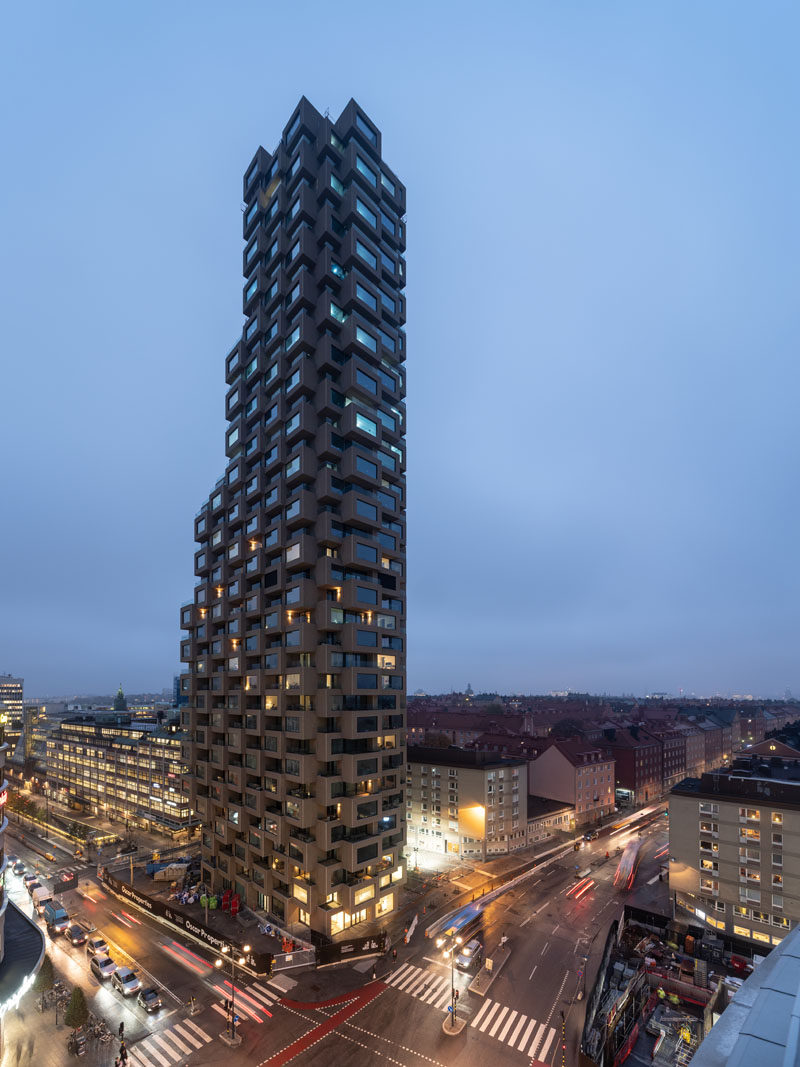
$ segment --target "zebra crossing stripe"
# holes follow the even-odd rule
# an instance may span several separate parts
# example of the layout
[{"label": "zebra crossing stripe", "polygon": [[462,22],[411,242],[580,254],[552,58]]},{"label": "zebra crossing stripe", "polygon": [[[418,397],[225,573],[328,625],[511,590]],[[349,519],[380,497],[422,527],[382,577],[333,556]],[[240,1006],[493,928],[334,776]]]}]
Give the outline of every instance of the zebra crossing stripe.
[{"label": "zebra crossing stripe", "polygon": [[450,988],[449,978],[441,976],[431,983],[431,987],[419,998],[425,1003],[430,1003],[435,999],[439,999],[443,991]]},{"label": "zebra crossing stripe", "polygon": [[504,1017],[505,1017],[509,1010],[509,1006],[504,1006],[494,1022],[493,1026],[489,1032],[489,1036],[494,1037],[500,1026]]},{"label": "zebra crossing stripe", "polygon": [[532,1018],[523,1036],[516,1047],[520,1051],[524,1050],[526,1046],[531,1033],[536,1025],[536,1020]]},{"label": "zebra crossing stripe", "polygon": [[140,1064],[143,1067],[153,1067],[152,1061],[147,1058],[144,1053],[137,1049],[131,1049],[129,1053],[131,1060],[135,1067]]},{"label": "zebra crossing stripe", "polygon": [[203,1047],[201,1042],[192,1034],[188,1031],[183,1029],[182,1024],[176,1024],[174,1028],[181,1036],[185,1040],[191,1043],[195,1049],[199,1049]]},{"label": "zebra crossing stripe", "polygon": [[504,1043],[506,1035],[509,1031],[518,1013],[515,1009],[508,1018],[502,1030],[498,1035],[498,1040]]},{"label": "zebra crossing stripe", "polygon": [[556,1029],[551,1027],[551,1028],[546,1041],[539,1053],[538,1059],[545,1060],[546,1057],[551,1044],[556,1034]]},{"label": "zebra crossing stripe", "polygon": [[161,1034],[153,1034],[151,1040],[152,1042],[156,1042],[162,1049],[172,1057],[175,1057],[175,1050],[168,1044],[164,1040]]},{"label": "zebra crossing stripe", "polygon": [[275,996],[270,997],[257,991],[256,987],[254,985],[249,987],[249,993],[259,1001],[264,1003],[271,1008],[275,1001]]},{"label": "zebra crossing stripe", "polygon": [[528,1053],[533,1056],[541,1040],[543,1035],[547,1028],[547,1022],[541,1024],[529,1048]]},{"label": "zebra crossing stripe", "polygon": [[396,984],[396,988],[402,990],[406,990],[409,985],[414,982],[421,974],[424,975],[418,968],[412,967]]},{"label": "zebra crossing stripe", "polygon": [[435,1007],[440,1010],[445,1010],[450,1002],[450,992],[447,988],[442,995],[436,1003]]},{"label": "zebra crossing stripe", "polygon": [[[155,1058],[161,1065],[161,1067],[170,1067],[171,1061],[167,1060],[156,1048],[142,1042],[140,1046],[146,1050],[147,1055]],[[138,1047],[137,1051],[141,1055]],[[152,1043],[152,1035],[150,1039]]]},{"label": "zebra crossing stripe", "polygon": [[176,1045],[180,1052],[184,1055],[191,1055],[192,1049],[181,1040],[170,1030],[164,1030],[160,1036]]},{"label": "zebra crossing stripe", "polygon": [[389,978],[387,980],[387,984],[393,985],[397,985],[401,978],[413,969],[409,963],[405,963]]},{"label": "zebra crossing stripe", "polygon": [[497,1010],[500,1006],[499,1002],[493,1002],[492,1007],[485,1019],[479,1028],[480,1032],[484,1032],[489,1024],[493,1016]]},{"label": "zebra crossing stripe", "polygon": [[184,1025],[189,1027],[193,1030],[207,1043],[213,1039],[205,1033],[205,1031],[189,1019],[185,1019]]},{"label": "zebra crossing stripe", "polygon": [[514,1047],[515,1042],[519,1034],[522,1030],[528,1017],[524,1014],[521,1014],[518,1024],[510,1037],[508,1042],[511,1047]]},{"label": "zebra crossing stripe", "polygon": [[421,970],[408,985],[404,987],[405,991],[413,994],[415,990],[421,989],[422,985],[426,983],[428,976],[427,971]]},{"label": "zebra crossing stripe", "polygon": [[490,1000],[486,1000],[475,1017],[471,1022],[471,1027],[476,1027],[481,1020],[484,1014],[493,1002]]}]

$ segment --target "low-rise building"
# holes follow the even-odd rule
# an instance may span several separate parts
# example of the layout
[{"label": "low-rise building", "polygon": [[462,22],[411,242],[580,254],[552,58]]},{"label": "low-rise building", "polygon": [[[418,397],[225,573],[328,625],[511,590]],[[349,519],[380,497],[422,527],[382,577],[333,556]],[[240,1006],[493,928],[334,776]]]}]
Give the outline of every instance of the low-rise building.
[{"label": "low-rise building", "polygon": [[450,855],[479,859],[514,851],[527,846],[527,796],[526,763],[524,759],[502,758],[490,753],[452,748],[408,747],[406,804],[407,808],[408,850],[423,849]]},{"label": "low-rise building", "polygon": [[134,720],[129,712],[111,712],[104,714],[67,718],[47,736],[47,792],[50,797],[64,804],[125,824],[177,836],[199,823],[189,805],[189,798],[182,788],[182,775],[188,771],[181,755],[181,742],[186,735],[176,728]]},{"label": "low-rise building", "polygon": [[661,742],[635,724],[626,729],[610,729],[605,731],[605,742],[615,759],[616,790],[621,802],[636,805],[645,804],[660,797],[663,793]]},{"label": "low-rise building", "polygon": [[715,928],[750,944],[754,949],[777,944],[800,920],[800,752],[777,741],[764,741],[734,761],[732,766],[681,782],[670,793],[670,886],[677,907]]},{"label": "low-rise building", "polygon": [[615,762],[607,748],[590,743],[570,740],[551,742],[529,763],[528,792],[570,805],[574,810],[574,825],[592,824],[614,811]]},{"label": "low-rise building", "polygon": [[560,833],[568,834],[574,825],[574,807],[567,803],[538,796],[529,795],[527,799],[527,845],[532,846],[539,845],[551,839]]}]

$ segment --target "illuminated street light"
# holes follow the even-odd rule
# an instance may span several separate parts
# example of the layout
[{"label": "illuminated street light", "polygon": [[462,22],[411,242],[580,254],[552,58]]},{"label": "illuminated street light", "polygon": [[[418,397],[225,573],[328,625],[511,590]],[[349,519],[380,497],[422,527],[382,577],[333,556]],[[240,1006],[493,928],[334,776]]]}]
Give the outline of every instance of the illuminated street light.
[{"label": "illuminated street light", "polygon": [[[454,975],[454,969],[455,959],[457,952],[457,947],[462,944],[462,938],[456,935],[450,938],[450,944],[448,948],[444,949],[443,954],[445,959],[450,959],[451,971],[451,1027],[455,1028],[457,999],[455,994]],[[441,947],[445,942],[446,938],[439,938],[436,942],[437,947]]]},{"label": "illuminated street light", "polygon": [[[242,966],[246,961],[245,955],[235,956],[232,945],[221,945],[220,951],[225,956],[230,956],[231,970],[231,991],[230,1008],[226,1027],[227,1043],[233,1047],[238,1045],[241,1041],[241,1037],[236,1034],[235,997],[235,972],[236,964]],[[217,958],[214,962],[215,967],[222,968],[223,964],[223,958]],[[242,946],[243,953],[247,953],[252,949],[248,943]]]}]

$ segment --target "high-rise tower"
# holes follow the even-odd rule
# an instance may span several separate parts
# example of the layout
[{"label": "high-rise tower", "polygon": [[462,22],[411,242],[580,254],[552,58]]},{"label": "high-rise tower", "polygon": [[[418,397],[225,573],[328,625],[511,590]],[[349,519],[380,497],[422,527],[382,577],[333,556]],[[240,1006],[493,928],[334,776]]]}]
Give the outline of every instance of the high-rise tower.
[{"label": "high-rise tower", "polygon": [[244,176],[244,325],[240,339],[226,358],[226,468],[195,520],[195,600],[181,610],[187,705],[181,715],[192,736],[183,753],[191,771],[186,783],[203,824],[203,878],[214,891],[230,888],[248,904],[286,923],[299,922],[329,936],[391,913],[405,875],[401,853],[405,838],[405,334],[405,189],[381,158],[381,133],[352,99],[335,123],[302,98],[272,155],[260,147]]}]

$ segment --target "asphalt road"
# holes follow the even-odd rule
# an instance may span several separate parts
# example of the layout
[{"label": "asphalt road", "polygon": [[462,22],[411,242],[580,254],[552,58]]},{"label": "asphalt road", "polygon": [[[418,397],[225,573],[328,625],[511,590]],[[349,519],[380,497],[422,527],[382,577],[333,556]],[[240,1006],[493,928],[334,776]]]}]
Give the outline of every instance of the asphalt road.
[{"label": "asphalt road", "polygon": [[[565,1011],[566,1063],[577,1063],[577,1044],[585,1003],[576,999],[586,971],[591,984],[608,927],[626,901],[664,912],[668,909],[668,884],[657,880],[668,832],[664,818],[643,833],[640,865],[634,889],[624,893],[613,886],[617,846],[637,835],[635,830],[599,839],[547,867],[486,906],[481,936],[488,957],[499,958],[500,937],[506,936],[508,959],[483,998],[467,990],[474,975],[454,970],[419,926],[408,946],[399,945],[396,965],[389,958],[376,961],[377,981],[372,981],[373,961],[312,972],[280,974],[268,982],[237,973],[236,1002],[243,1044],[233,1052],[219,1040],[225,1024],[222,1002],[232,988],[229,968],[215,969],[213,955],[187,939],[176,937],[146,916],[102,891],[90,869],[82,873],[78,890],[63,895],[70,916],[97,928],[110,944],[112,959],[130,966],[161,989],[165,1006],[153,1016],[91,975],[84,947],[74,948],[60,937],[50,943],[55,967],[72,984],[81,983],[93,1009],[115,1031],[124,1020],[131,1067],[205,1067],[224,1060],[232,1065],[282,1064],[364,1067],[385,1063],[400,1067],[448,1067],[463,1064],[529,1064],[539,1059],[548,1064],[561,1063],[561,1011]],[[457,1037],[443,1034],[442,1025],[449,1015],[451,979],[459,991],[458,1014],[467,1024]],[[54,867],[9,839],[8,849],[50,876]],[[8,874],[9,895],[31,914],[32,908],[20,877]],[[201,1011],[190,1017],[186,1004],[194,995]],[[580,872],[590,869],[589,880],[576,878],[576,863]]]}]

